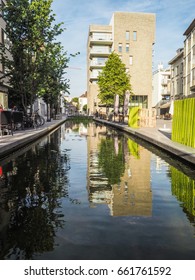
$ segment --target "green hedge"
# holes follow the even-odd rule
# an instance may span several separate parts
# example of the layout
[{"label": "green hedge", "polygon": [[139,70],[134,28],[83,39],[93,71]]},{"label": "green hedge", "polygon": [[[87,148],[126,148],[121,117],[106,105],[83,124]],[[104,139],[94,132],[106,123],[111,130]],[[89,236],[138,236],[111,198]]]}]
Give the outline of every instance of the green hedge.
[{"label": "green hedge", "polygon": [[172,125],[172,140],[188,146],[195,147],[195,98],[187,98],[189,99],[180,100],[176,100],[174,103],[174,111]]}]

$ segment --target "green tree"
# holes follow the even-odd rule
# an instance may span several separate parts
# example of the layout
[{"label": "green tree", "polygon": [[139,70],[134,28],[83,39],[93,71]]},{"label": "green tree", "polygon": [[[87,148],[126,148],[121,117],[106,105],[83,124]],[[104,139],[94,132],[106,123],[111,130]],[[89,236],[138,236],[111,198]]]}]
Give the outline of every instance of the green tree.
[{"label": "green tree", "polygon": [[72,97],[72,102],[77,103],[78,103],[78,97],[74,97],[73,99]]},{"label": "green tree", "polygon": [[87,105],[86,103],[83,107],[83,111],[86,112],[87,112]]},{"label": "green tree", "polygon": [[49,43],[44,49],[40,65],[40,70],[44,75],[44,83],[42,83],[39,92],[39,96],[42,96],[44,100],[47,105],[51,109],[50,112],[54,109],[55,110],[55,114],[59,113],[59,100],[61,91],[68,92],[69,88],[69,81],[65,77],[66,72],[65,71],[68,66],[69,59],[66,52],[64,52],[63,47],[58,43]]},{"label": "green tree", "polygon": [[[45,63],[45,67],[42,67],[45,56],[45,51],[53,44],[52,49],[55,49],[50,57],[45,62],[51,65],[51,61],[57,60],[59,63],[59,49],[57,52],[53,42],[56,40],[56,36],[63,32],[62,23],[58,24],[55,24],[55,16],[52,12],[51,8],[52,0],[7,0],[7,2],[3,12],[6,23],[6,34],[9,39],[6,44],[1,45],[1,59],[6,69],[4,77],[8,76],[12,91],[11,90],[13,98],[17,97],[18,102],[21,101],[21,106],[26,110],[27,106],[32,105],[34,101],[38,96],[43,94],[43,89],[47,83],[47,80],[52,78],[57,85],[60,80],[59,75],[63,73],[61,69],[63,63],[58,65],[60,69],[57,69],[57,64],[55,61],[55,70],[52,75],[48,76],[49,67]],[[65,54],[61,54],[64,58]]]},{"label": "green tree", "polygon": [[100,99],[101,103],[108,105],[106,106],[113,105],[114,101],[114,97],[117,93],[119,95],[120,103],[121,104],[123,103],[124,95],[127,89],[131,92],[130,76],[126,73],[126,69],[125,65],[121,60],[118,54],[112,52],[109,56],[102,71],[99,75],[98,80],[99,91],[98,98]]},{"label": "green tree", "polygon": [[71,103],[75,106],[78,111],[79,108],[79,98],[77,97],[73,97],[71,101]]}]

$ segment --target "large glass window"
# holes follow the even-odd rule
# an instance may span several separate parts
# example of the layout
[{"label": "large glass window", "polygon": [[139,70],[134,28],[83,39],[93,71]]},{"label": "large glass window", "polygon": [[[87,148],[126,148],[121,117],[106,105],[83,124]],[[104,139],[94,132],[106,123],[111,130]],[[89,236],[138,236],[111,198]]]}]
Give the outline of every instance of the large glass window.
[{"label": "large glass window", "polygon": [[130,106],[134,106],[136,107],[138,106],[142,108],[147,108],[148,106],[148,97],[146,96],[137,96],[133,95],[132,97],[131,95],[130,102]]}]

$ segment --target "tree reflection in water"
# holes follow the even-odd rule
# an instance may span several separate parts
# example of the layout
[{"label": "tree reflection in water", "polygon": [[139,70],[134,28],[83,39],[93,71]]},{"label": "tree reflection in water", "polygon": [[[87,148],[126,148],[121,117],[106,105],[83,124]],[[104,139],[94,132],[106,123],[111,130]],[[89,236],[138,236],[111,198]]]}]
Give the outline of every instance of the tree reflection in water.
[{"label": "tree reflection in water", "polygon": [[60,139],[60,131],[46,138],[48,139],[35,145],[23,155],[11,161],[3,166],[3,176],[0,180],[5,190],[5,195],[3,199],[0,199],[0,215],[2,211],[9,218],[3,235],[0,230],[0,253],[0,257],[8,259],[32,259],[34,254],[38,254],[47,251],[52,251],[55,245],[54,242],[55,232],[56,228],[63,226],[65,222],[60,210],[60,198],[68,195],[68,184],[67,173],[70,168],[69,159],[67,152],[62,153],[59,149]]},{"label": "tree reflection in water", "polygon": [[[98,153],[99,166],[108,180],[108,183],[112,185],[113,184],[118,184],[120,181],[120,179],[123,174],[125,170],[124,149],[122,140],[123,138],[119,139],[115,137],[112,135],[106,135],[106,138],[101,139],[101,141],[99,145],[99,155]],[[116,142],[117,139],[117,144]]]}]

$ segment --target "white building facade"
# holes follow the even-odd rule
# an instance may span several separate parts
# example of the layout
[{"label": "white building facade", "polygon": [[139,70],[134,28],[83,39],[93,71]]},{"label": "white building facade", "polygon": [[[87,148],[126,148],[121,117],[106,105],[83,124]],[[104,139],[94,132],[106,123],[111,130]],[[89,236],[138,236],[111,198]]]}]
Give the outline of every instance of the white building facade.
[{"label": "white building facade", "polygon": [[184,64],[183,71],[184,89],[184,95],[187,96],[192,95],[190,94],[195,94],[195,18],[186,30],[183,35],[186,36],[184,43]]},{"label": "white building facade", "polygon": [[152,98],[152,107],[157,109],[157,116],[159,116],[162,114],[166,113],[166,112],[170,106],[170,98],[171,94],[170,87],[171,71],[170,67],[169,67],[165,69],[164,68],[162,63],[160,63],[157,70],[153,72],[153,78],[152,83],[153,87]]},{"label": "white building facade", "polygon": [[170,62],[169,60],[169,64],[171,67],[171,99],[173,100],[181,98],[183,95],[183,58],[184,52],[183,48],[181,48],[177,50],[176,55]]},{"label": "white building facade", "polygon": [[87,106],[87,92],[85,92],[85,93],[81,95],[78,99],[79,105],[79,112],[83,112],[84,110],[83,109],[86,104]]}]

